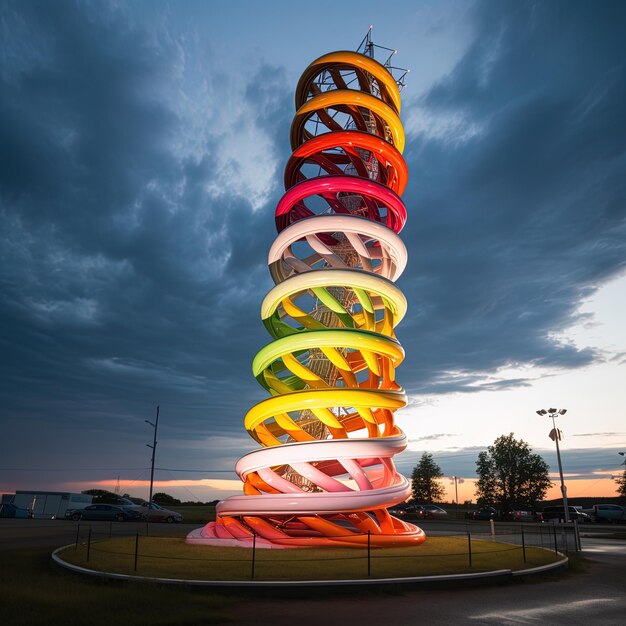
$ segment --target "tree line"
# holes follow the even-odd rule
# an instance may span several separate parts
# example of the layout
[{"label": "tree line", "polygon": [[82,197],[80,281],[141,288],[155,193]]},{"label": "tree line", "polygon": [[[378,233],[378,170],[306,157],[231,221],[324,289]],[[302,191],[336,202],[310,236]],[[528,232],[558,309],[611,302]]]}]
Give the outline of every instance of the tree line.
[{"label": "tree line", "polygon": [[[143,501],[143,498],[135,498],[127,493],[121,495],[117,493],[102,489],[97,489],[92,489],[84,490],[80,493],[93,496],[93,503],[120,505],[127,504],[127,500]],[[219,500],[213,500],[208,502],[190,501],[182,501],[164,492],[158,492],[153,495],[152,502],[165,507],[170,506],[198,506],[215,505]]]},{"label": "tree line", "polygon": [[[518,509],[533,510],[539,501],[543,500],[552,483],[549,477],[549,466],[540,455],[533,453],[529,444],[522,440],[516,440],[513,434],[499,436],[485,451],[479,453],[476,463],[477,480],[476,487],[477,502],[479,506],[494,506],[504,512]],[[442,501],[445,489],[438,480],[445,476],[430,453],[423,453],[412,474],[412,498],[418,502],[430,503]]]}]

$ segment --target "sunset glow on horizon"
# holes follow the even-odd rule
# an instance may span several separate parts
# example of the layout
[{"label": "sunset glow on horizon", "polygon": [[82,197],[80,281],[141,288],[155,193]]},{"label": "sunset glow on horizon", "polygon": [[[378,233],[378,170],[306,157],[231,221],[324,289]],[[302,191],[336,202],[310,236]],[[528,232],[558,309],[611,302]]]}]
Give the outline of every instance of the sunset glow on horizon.
[{"label": "sunset glow on horizon", "polygon": [[[172,479],[170,480],[154,480],[154,492],[163,491],[183,501],[209,501],[222,499],[228,495],[242,494],[241,483],[238,479]],[[569,498],[586,497],[616,497],[616,483],[609,478],[591,479],[566,479]],[[118,486],[118,481],[114,479],[91,482],[70,482],[58,485],[59,489],[79,492],[89,489],[103,489],[114,492]],[[128,481],[119,480],[120,492],[136,497],[147,497],[149,486],[149,480]],[[458,485],[459,502],[462,504],[468,500],[476,503],[475,488],[476,479],[464,479],[464,482]],[[553,483],[546,496],[547,501],[561,498],[558,476],[551,475]],[[455,500],[454,487],[447,478],[440,480],[445,489],[445,501],[451,503]]]}]

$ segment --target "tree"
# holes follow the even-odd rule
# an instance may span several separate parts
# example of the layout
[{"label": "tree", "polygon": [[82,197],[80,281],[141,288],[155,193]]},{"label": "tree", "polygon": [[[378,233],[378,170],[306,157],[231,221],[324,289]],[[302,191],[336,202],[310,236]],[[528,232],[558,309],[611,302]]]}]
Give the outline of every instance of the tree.
[{"label": "tree", "polygon": [[622,498],[626,498],[626,471],[625,469],[621,477],[616,477],[615,481],[617,485],[617,492]]},{"label": "tree", "polygon": [[119,504],[121,497],[116,493],[101,489],[90,489],[82,491],[83,494],[88,495],[93,495],[93,503],[108,504]]},{"label": "tree", "polygon": [[444,487],[436,480],[444,476],[440,468],[434,460],[432,454],[424,452],[412,473],[412,496],[414,500],[418,502],[429,503],[438,502],[442,500],[444,493]]},{"label": "tree", "polygon": [[552,484],[549,478],[549,467],[540,455],[533,453],[528,443],[514,438],[514,433],[498,437],[486,451],[480,453],[476,462],[478,478],[476,492],[479,505],[490,505],[499,507],[502,513],[517,509],[527,509],[534,510],[538,501],[543,500],[548,489]]},{"label": "tree", "polygon": [[158,492],[153,495],[153,500],[156,504],[167,505],[172,505],[181,504],[181,501],[166,493],[162,492]]}]

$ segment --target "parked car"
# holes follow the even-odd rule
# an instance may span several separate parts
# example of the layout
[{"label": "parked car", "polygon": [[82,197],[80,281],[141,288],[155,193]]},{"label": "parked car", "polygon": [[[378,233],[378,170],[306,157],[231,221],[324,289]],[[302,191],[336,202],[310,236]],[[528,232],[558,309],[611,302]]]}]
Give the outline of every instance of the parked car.
[{"label": "parked car", "polygon": [[499,515],[497,510],[493,507],[488,506],[486,507],[482,507],[476,510],[467,512],[466,514],[466,518],[478,521],[481,520],[492,520],[498,519]]},{"label": "parked car", "polygon": [[447,518],[447,511],[440,507],[432,504],[426,504],[422,505],[423,513],[423,517],[430,518],[434,518],[438,519]]},{"label": "parked car", "polygon": [[624,521],[626,521],[626,509],[622,506],[611,504],[597,504],[592,506],[592,511],[591,515],[594,521],[599,522],[605,522],[614,523]]},{"label": "parked car", "polygon": [[178,512],[166,509],[152,502],[153,503],[143,503],[141,506],[140,513],[143,518],[150,522],[158,522],[156,521],[171,523],[183,522],[183,516]]},{"label": "parked car", "polygon": [[28,519],[33,517],[32,511],[30,509],[24,508],[19,507],[9,502],[4,503],[0,504],[0,518],[11,518]]},{"label": "parked car", "polygon": [[142,517],[139,512],[120,506],[105,504],[94,504],[80,509],[68,509],[65,513],[65,517],[76,521],[81,520],[100,520],[131,521],[141,521]]},{"label": "parked car", "polygon": [[[543,514],[544,521],[549,521],[553,520],[557,521],[565,518],[564,511],[564,507],[562,506],[552,506],[544,507]],[[570,522],[575,520],[583,523],[591,521],[591,517],[578,508],[573,506],[568,506],[568,511]]]},{"label": "parked car", "polygon": [[406,516],[407,512],[406,509],[406,505],[400,504],[391,507],[387,509],[388,511],[391,515],[400,516]]},{"label": "parked car", "polygon": [[117,506],[133,506],[135,503],[129,498],[118,494],[112,493],[105,493],[105,494],[94,496],[92,504],[109,504]]},{"label": "parked car", "polygon": [[589,523],[593,522],[593,518],[591,514],[586,511],[584,511],[582,506],[574,506],[574,508],[577,512],[578,516],[578,521],[581,522],[585,523]]},{"label": "parked car", "polygon": [[423,508],[419,505],[413,504],[409,504],[404,507],[405,515],[415,517],[423,517],[424,515]]},{"label": "parked car", "polygon": [[441,519],[447,517],[447,512],[440,507],[432,504],[408,504],[405,509],[407,515],[412,515],[421,518]]},{"label": "parked car", "polygon": [[502,519],[507,521],[530,522],[544,522],[543,513],[535,513],[531,511],[525,510],[513,510],[502,515]]}]

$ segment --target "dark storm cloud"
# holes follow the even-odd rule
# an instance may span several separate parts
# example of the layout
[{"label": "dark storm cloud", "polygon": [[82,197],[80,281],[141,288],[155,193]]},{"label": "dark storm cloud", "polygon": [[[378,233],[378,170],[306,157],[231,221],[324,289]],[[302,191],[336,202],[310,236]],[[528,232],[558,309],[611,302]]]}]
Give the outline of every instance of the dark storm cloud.
[{"label": "dark storm cloud", "polygon": [[[476,471],[476,462],[479,452],[484,451],[486,447],[475,446],[461,448],[448,451],[441,451],[431,452],[435,461],[440,467],[445,476],[457,476],[467,478],[475,477]],[[397,457],[395,461],[399,471],[406,475],[410,475],[413,469],[418,463],[422,455],[421,451],[417,452],[413,451],[405,451],[401,456]]]},{"label": "dark storm cloud", "polygon": [[593,432],[591,433],[573,433],[572,436],[577,437],[594,437],[598,436],[613,437],[621,437],[626,433],[620,432]]},{"label": "dark storm cloud", "polygon": [[[28,443],[29,454],[46,466],[58,463],[58,450],[77,468],[106,453],[110,467],[146,466],[150,431],[143,422],[161,402],[163,467],[228,469],[239,454],[254,445],[242,429],[243,413],[266,395],[251,377],[250,363],[255,351],[269,341],[258,315],[261,300],[271,285],[264,260],[274,235],[272,210],[281,193],[281,169],[289,154],[288,131],[293,109],[293,90],[283,69],[260,64],[240,92],[243,111],[232,108],[233,126],[262,130],[267,163],[278,165],[261,209],[222,172],[224,147],[234,143],[231,128],[216,128],[198,139],[198,151],[179,150],[179,144],[196,130],[172,100],[180,89],[181,46],[167,33],[131,26],[121,11],[102,3],[3,2],[0,70],[0,333],[3,438]],[[412,177],[405,198],[411,217],[403,236],[410,251],[410,265],[400,283],[410,303],[409,316],[397,331],[408,355],[398,379],[412,392],[433,393],[495,389],[530,384],[524,379],[506,380],[482,374],[511,363],[577,367],[604,356],[557,342],[550,335],[573,321],[578,301],[617,273],[624,262],[624,28],[619,4],[547,3],[485,3],[475,9],[475,41],[457,67],[421,100],[405,104],[407,118],[422,110],[435,118],[462,120],[450,133],[411,137],[406,152]],[[208,99],[207,114],[224,109],[226,100]],[[255,175],[237,163],[228,164],[245,181]],[[209,61],[203,70],[209,83],[217,73]],[[241,140],[241,150],[250,150],[257,139]]]},{"label": "dark storm cloud", "polygon": [[[618,465],[620,459],[612,450],[603,448],[588,448],[586,449],[569,449],[561,450],[563,469],[569,480],[576,479],[598,479],[607,478],[621,471]],[[488,446],[470,446],[432,452],[434,458],[445,476],[461,476],[465,478],[476,478],[476,463],[479,453],[486,450]],[[408,476],[421,457],[422,452],[406,451],[397,459],[399,470]],[[539,454],[548,464],[553,475],[558,472],[558,464],[555,449],[534,449],[533,453]],[[612,459],[613,455],[617,460]]]},{"label": "dark storm cloud", "polygon": [[483,2],[474,9],[475,40],[452,73],[430,90],[421,100],[405,106],[405,117],[419,116],[445,126],[443,131],[426,127],[409,143],[407,153],[412,179],[405,197],[411,217],[404,234],[411,254],[409,267],[401,283],[408,295],[413,314],[398,333],[409,354],[402,377],[413,392],[470,391],[528,384],[524,379],[475,385],[480,374],[511,363],[575,368],[606,357],[593,348],[579,349],[551,336],[576,321],[579,301],[624,268],[626,257],[625,221],[626,179],[625,59],[626,17],[623,3],[550,2],[516,3]]},{"label": "dark storm cloud", "polygon": [[408,443],[415,443],[423,441],[429,441],[438,440],[449,437],[453,437],[458,436],[458,434],[450,433],[436,433],[431,435],[415,438],[410,438]]},{"label": "dark storm cloud", "polygon": [[[588,448],[584,449],[569,449],[561,450],[563,468],[564,474],[581,479],[595,479],[608,478],[618,471],[619,458],[612,449],[598,448]],[[552,474],[556,474],[558,470],[558,464],[555,450],[536,450],[546,461],[550,466]],[[618,460],[614,461],[613,456]]]},{"label": "dark storm cloud", "polygon": [[[119,465],[146,435],[143,420],[156,402],[162,403],[161,424],[172,451],[177,454],[176,434],[204,440],[205,448],[185,455],[189,462],[206,460],[207,436],[237,433],[240,451],[250,444],[241,427],[243,412],[264,395],[250,374],[250,361],[255,349],[268,340],[258,319],[259,303],[271,284],[263,261],[272,239],[272,218],[262,211],[254,212],[245,197],[223,193],[216,201],[207,190],[219,168],[218,142],[224,140],[222,128],[207,139],[201,158],[176,156],[175,143],[186,128],[163,94],[175,87],[179,51],[173,40],[129,27],[123,15],[105,5],[37,2],[3,4],[2,99],[0,105],[0,192],[2,301],[0,307],[4,433],[18,441],[32,436],[33,453],[43,460],[54,457],[49,445],[63,440],[65,449],[83,436],[100,437],[99,445],[111,447],[111,466]],[[267,107],[258,124],[277,126],[281,113],[286,116],[288,90],[283,88],[284,102],[263,93],[247,93]],[[272,80],[278,86],[282,75],[279,70]]]}]

